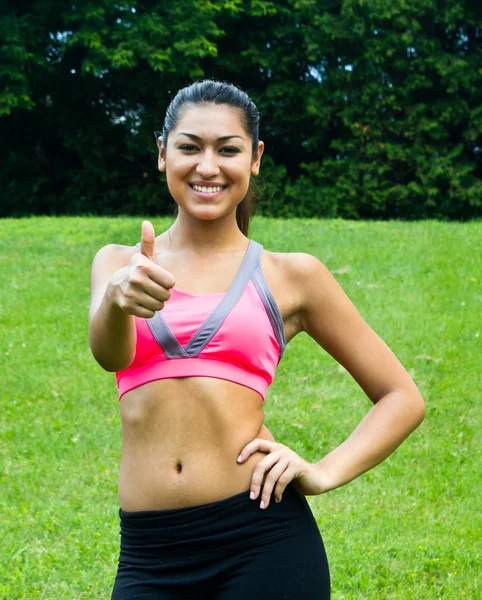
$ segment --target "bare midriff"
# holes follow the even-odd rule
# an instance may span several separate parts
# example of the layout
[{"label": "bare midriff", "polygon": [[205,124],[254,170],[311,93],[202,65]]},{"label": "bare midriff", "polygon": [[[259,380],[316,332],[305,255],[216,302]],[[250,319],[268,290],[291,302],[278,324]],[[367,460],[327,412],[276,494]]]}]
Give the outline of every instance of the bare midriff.
[{"label": "bare midriff", "polygon": [[119,480],[119,499],[121,508],[125,511],[164,510],[199,505],[221,500],[249,489],[256,464],[266,456],[266,452],[256,451],[240,465],[235,461],[246,444],[256,438],[275,440],[263,423],[264,419],[263,400],[257,391],[229,381],[206,377],[187,377],[166,379],[150,382],[123,395],[120,401],[120,411],[122,426],[122,451]]}]

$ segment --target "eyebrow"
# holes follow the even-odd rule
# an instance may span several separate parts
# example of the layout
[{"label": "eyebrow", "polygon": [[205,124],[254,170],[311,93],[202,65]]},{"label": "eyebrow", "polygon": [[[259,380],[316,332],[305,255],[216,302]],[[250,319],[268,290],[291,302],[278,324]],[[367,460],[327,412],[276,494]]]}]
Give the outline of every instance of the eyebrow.
[{"label": "eyebrow", "polygon": [[[237,135],[226,135],[228,136],[223,136],[218,138],[217,140],[218,142],[223,141],[225,141],[232,138],[239,138],[243,140],[245,139],[241,136]],[[194,140],[201,141],[200,137],[193,134],[181,132],[177,135],[183,135],[189,137],[189,138]]]}]

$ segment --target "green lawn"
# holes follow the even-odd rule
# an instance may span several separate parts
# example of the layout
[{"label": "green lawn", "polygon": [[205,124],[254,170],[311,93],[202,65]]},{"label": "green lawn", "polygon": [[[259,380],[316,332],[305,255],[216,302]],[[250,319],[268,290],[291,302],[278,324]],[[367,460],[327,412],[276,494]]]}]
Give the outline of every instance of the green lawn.
[{"label": "green lawn", "polygon": [[[482,222],[461,223],[419,222],[361,222],[337,220],[273,220],[257,216],[248,235],[273,251],[314,254],[330,269],[367,322],[392,349],[413,377],[427,404],[426,420],[386,461],[350,483],[326,494],[308,497],[325,543],[331,570],[333,599],[482,599],[481,448]],[[120,450],[120,428],[114,375],[103,371],[91,356],[87,336],[90,266],[96,250],[110,242],[132,244],[139,239],[141,218],[41,218],[0,220],[0,380],[1,384],[0,461],[0,599],[108,599],[115,574],[119,540],[118,507],[116,484]],[[371,402],[350,375],[304,332],[290,342],[265,401],[266,423],[276,438],[313,463],[344,441],[371,407]],[[171,218],[151,218],[157,234],[171,225]]]}]

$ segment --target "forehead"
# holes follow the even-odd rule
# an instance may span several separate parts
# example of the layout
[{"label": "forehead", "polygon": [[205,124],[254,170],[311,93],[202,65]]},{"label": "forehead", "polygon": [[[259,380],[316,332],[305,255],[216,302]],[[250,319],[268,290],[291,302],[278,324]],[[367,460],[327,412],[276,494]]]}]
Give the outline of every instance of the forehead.
[{"label": "forehead", "polygon": [[185,109],[181,114],[175,129],[170,133],[188,132],[203,138],[217,138],[228,135],[239,135],[246,139],[248,137],[244,129],[242,119],[239,110],[228,105],[218,104],[198,104]]}]

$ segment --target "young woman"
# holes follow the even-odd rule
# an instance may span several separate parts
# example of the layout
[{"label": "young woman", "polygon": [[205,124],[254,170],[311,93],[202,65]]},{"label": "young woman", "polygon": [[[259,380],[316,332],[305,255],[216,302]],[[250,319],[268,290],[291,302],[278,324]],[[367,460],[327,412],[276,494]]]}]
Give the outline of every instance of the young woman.
[{"label": "young woman", "polygon": [[[251,203],[250,178],[257,175],[265,144],[258,139],[259,113],[247,95],[233,85],[203,80],[179,91],[169,107],[159,142],[158,170],[166,173],[168,188],[179,209],[174,226],[156,237],[152,223],[143,221],[138,245],[107,245],[98,252],[93,262],[89,338],[94,357],[106,371],[116,371],[122,426],[122,452],[119,481],[121,547],[112,600],[196,599],[241,600],[248,598],[321,600],[330,598],[330,574],[323,541],[305,496],[321,494],[345,484],[387,458],[424,419],[425,405],[415,383],[388,347],[365,322],[332,275],[320,261],[307,253],[272,253],[247,237]],[[263,424],[263,403],[286,344],[303,330],[353,375],[374,405],[347,441],[314,464],[308,462],[274,437]]]}]

